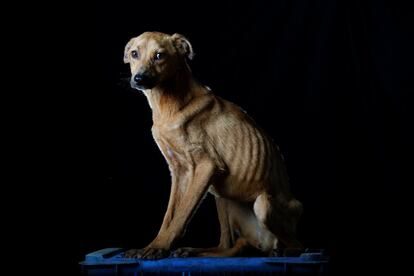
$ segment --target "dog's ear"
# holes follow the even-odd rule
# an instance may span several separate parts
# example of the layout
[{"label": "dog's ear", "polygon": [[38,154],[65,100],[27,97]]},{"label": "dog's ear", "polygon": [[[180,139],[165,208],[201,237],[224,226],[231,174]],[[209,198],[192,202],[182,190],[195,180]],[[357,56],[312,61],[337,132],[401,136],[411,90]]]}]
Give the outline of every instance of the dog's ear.
[{"label": "dog's ear", "polygon": [[192,46],[188,39],[183,36],[183,35],[175,33],[171,37],[172,40],[174,45],[180,54],[181,54],[191,60],[192,60],[195,54],[194,54]]},{"label": "dog's ear", "polygon": [[130,61],[129,55],[129,51],[131,48],[133,44],[134,40],[134,38],[132,38],[127,44],[125,47],[124,54],[124,56],[123,60],[125,64],[129,63]]}]

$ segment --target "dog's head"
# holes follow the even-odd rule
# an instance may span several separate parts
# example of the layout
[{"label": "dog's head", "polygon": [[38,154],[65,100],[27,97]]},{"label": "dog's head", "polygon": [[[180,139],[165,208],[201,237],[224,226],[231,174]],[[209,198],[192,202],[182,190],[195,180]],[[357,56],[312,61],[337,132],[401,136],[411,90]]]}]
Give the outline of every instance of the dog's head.
[{"label": "dog's head", "polygon": [[190,42],[183,36],[179,34],[170,35],[157,32],[145,32],[139,36],[131,39],[126,45],[124,53],[124,62],[130,64],[131,74],[131,87],[140,90],[150,89],[159,85],[171,78],[179,71],[180,67],[187,67],[186,59],[193,59],[194,54]]}]

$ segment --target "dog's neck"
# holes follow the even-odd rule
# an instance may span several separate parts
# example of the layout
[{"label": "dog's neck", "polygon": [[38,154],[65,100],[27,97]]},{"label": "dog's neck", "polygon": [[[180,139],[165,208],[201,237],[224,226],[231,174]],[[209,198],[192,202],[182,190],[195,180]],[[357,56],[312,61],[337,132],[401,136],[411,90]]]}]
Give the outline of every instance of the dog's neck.
[{"label": "dog's neck", "polygon": [[195,98],[205,93],[205,88],[196,81],[193,77],[190,70],[184,70],[184,71],[177,73],[175,77],[159,86],[143,91],[147,98],[153,114],[153,119],[154,123],[165,121],[166,122],[174,118],[175,114],[184,108]]}]

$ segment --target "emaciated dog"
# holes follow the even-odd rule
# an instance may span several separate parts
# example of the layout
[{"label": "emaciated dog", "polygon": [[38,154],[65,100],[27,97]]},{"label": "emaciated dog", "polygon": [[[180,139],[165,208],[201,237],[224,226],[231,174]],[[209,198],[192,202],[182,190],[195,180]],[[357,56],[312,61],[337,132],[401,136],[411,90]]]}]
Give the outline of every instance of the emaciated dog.
[{"label": "emaciated dog", "polygon": [[[176,257],[195,256],[238,256],[250,248],[258,250],[265,255],[272,256],[278,247],[301,250],[302,246],[297,240],[295,236],[297,222],[302,212],[302,204],[290,194],[287,173],[279,149],[271,140],[240,107],[213,94],[208,87],[201,84],[194,79],[188,64],[194,54],[190,42],[183,36],[179,34],[170,35],[157,32],[146,32],[132,39],[125,46],[124,62],[129,63],[132,75],[130,83],[132,87],[143,92],[147,98],[153,114],[152,134],[158,146],[168,163],[172,178],[172,183],[168,206],[162,225],[157,236],[147,247],[137,250],[133,249],[126,252],[124,256],[148,259],[164,258],[170,253]],[[208,192],[215,196],[221,231],[219,246],[212,248],[181,248],[172,252],[175,241],[184,234],[187,225]]]}]

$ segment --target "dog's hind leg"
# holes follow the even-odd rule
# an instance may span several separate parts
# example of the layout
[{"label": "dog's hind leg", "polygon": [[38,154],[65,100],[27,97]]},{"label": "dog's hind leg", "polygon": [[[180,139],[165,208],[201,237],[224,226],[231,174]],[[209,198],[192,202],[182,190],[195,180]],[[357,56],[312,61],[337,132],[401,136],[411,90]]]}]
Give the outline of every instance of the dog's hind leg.
[{"label": "dog's hind leg", "polygon": [[200,252],[197,256],[214,257],[252,256],[269,256],[277,240],[275,236],[268,230],[260,224],[253,210],[251,203],[243,203],[227,199],[224,201],[226,204],[226,211],[229,225],[231,245],[230,247],[219,247],[213,251],[208,251]]},{"label": "dog's hind leg", "polygon": [[251,227],[251,223],[254,216],[253,212],[243,205],[235,201],[219,197],[216,197],[216,203],[221,233],[219,245],[217,247],[207,248],[198,248],[184,247],[178,249],[172,253],[172,257],[227,257],[240,256],[261,255],[260,250],[259,251],[249,243],[248,239],[242,235],[246,233],[248,238],[254,235],[256,235],[252,232],[256,231],[256,227]]},{"label": "dog's hind leg", "polygon": [[221,237],[220,246],[203,250],[201,249],[181,249],[181,252],[185,252],[183,256],[225,257],[240,256],[266,256],[270,254],[276,242],[276,237],[265,227],[259,221],[253,211],[251,204],[239,202],[228,199],[220,199],[218,205],[218,206],[223,205],[221,216],[219,214],[221,225],[222,236]]},{"label": "dog's hind leg", "polygon": [[[285,247],[285,255],[294,255],[302,251],[303,247],[300,242],[296,238],[296,225],[302,211],[302,206],[300,202],[295,199],[274,198],[266,193],[263,193],[257,197],[253,208],[257,218],[261,224],[274,234],[277,238]],[[278,242],[273,249],[277,249],[280,245]]]},{"label": "dog's hind leg", "polygon": [[239,238],[238,238],[233,246],[229,248],[216,248],[216,250],[201,252],[197,256],[204,257],[228,257],[241,256],[246,252],[251,250],[248,250],[252,248],[252,247],[245,238],[241,237]]}]

